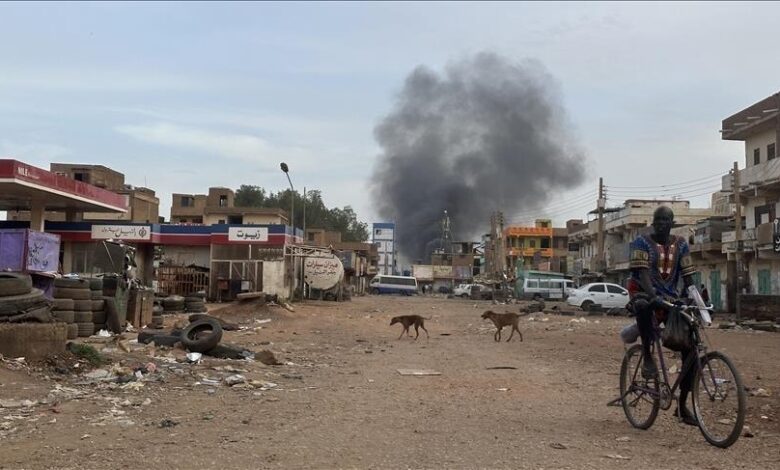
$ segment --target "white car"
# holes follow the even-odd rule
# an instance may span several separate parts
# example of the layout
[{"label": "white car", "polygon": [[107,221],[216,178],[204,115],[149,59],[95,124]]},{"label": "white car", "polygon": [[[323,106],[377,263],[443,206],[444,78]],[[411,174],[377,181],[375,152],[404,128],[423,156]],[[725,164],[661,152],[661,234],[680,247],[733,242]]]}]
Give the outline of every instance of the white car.
[{"label": "white car", "polygon": [[461,284],[453,289],[453,295],[457,297],[467,298],[470,297],[472,284]]},{"label": "white car", "polygon": [[629,300],[628,291],[617,284],[605,283],[590,283],[572,291],[567,299],[569,305],[580,307],[584,310],[589,310],[590,306],[596,304],[600,305],[604,308],[625,308]]}]

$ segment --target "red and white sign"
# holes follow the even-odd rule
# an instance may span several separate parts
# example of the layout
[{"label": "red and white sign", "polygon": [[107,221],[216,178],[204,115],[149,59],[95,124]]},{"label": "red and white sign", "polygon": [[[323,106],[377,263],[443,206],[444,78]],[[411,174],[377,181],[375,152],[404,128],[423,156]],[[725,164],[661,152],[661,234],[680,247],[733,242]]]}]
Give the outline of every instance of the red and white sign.
[{"label": "red and white sign", "polygon": [[268,227],[229,227],[228,237],[228,241],[233,242],[264,242],[268,241]]},{"label": "red and white sign", "polygon": [[91,238],[94,240],[102,240],[111,239],[135,241],[151,240],[151,225],[92,225],[92,231]]}]

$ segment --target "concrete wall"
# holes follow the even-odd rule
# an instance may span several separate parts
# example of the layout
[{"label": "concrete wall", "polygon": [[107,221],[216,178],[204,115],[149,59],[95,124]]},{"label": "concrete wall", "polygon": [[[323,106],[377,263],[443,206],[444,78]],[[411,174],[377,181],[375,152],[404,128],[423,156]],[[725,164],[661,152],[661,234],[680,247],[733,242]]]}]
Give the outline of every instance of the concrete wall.
[{"label": "concrete wall", "polygon": [[[279,214],[243,214],[243,225],[251,225],[253,224],[262,225],[283,224],[287,222]],[[228,223],[228,214],[211,214],[203,216],[203,223],[207,225],[219,224],[221,219],[224,223]]]},{"label": "concrete wall", "polygon": [[[760,150],[760,163],[763,163],[767,161],[767,144],[776,143],[777,133],[775,129],[769,129],[765,131],[754,135],[748,138],[745,142],[745,150],[746,166],[750,167],[754,166],[754,149],[759,148]],[[779,149],[776,148],[776,158]]]},{"label": "concrete wall", "polygon": [[266,294],[277,295],[281,298],[287,298],[289,295],[289,288],[284,286],[284,278],[286,274],[286,267],[284,261],[263,261],[263,290]]}]

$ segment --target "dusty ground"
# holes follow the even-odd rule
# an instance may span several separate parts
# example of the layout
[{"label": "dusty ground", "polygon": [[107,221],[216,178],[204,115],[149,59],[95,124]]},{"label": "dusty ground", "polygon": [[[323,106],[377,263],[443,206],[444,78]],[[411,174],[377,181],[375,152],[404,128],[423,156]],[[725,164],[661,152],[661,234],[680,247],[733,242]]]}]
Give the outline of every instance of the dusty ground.
[{"label": "dusty ground", "polygon": [[[632,429],[620,409],[605,404],[617,396],[619,364],[624,350],[616,335],[627,318],[588,317],[588,323],[573,323],[572,317],[539,314],[521,321],[525,342],[494,343],[492,327],[478,317],[489,304],[425,297],[369,297],[345,303],[313,302],[297,306],[294,313],[273,306],[232,315],[254,329],[226,333],[226,339],[258,350],[269,348],[287,365],[269,367],[258,362],[209,360],[197,365],[175,363],[181,352],[137,348],[129,355],[107,343],[111,358],[132,369],[153,361],[159,370],[125,386],[86,378],[77,372],[58,373],[50,366],[32,371],[10,360],[0,365],[0,398],[48,402],[20,408],[0,408],[0,468],[574,468],[703,468],[778,468],[780,447],[780,334],[734,331],[710,331],[713,344],[736,360],[747,386],[770,389],[771,397],[750,397],[747,423],[757,437],[740,439],[730,450],[719,450],[708,445],[697,429],[678,424],[669,412],[663,412],[649,432]],[[388,325],[391,316],[415,312],[428,316],[429,340],[396,339],[401,327]],[[202,384],[204,379],[220,380],[239,371],[254,385]],[[412,377],[398,375],[398,368],[421,368],[439,370],[442,376]],[[516,370],[488,370],[494,366],[514,366]],[[66,359],[59,366],[71,367],[75,361]]]}]

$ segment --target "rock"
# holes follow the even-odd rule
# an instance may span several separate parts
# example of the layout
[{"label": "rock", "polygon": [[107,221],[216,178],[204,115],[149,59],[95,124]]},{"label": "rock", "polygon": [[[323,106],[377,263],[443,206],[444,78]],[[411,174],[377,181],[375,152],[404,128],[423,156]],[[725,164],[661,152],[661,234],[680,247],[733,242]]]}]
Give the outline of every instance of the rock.
[{"label": "rock", "polygon": [[279,375],[284,378],[291,379],[302,380],[303,378],[304,377],[300,374],[293,374],[287,373],[283,373]]},{"label": "rock", "polygon": [[246,379],[243,375],[237,374],[226,377],[224,380],[225,384],[229,386],[234,386],[240,384],[246,383]]},{"label": "rock", "polygon": [[263,350],[255,354],[255,359],[261,362],[266,365],[282,365],[276,358],[273,352],[269,350]]},{"label": "rock", "polygon": [[631,438],[627,436],[623,436],[616,438],[616,441],[619,442],[630,442],[631,440]]},{"label": "rock", "polygon": [[152,401],[150,398],[146,398],[141,404],[142,406],[146,406],[151,405]]},{"label": "rock", "polygon": [[179,424],[179,422],[166,418],[167,419],[163,419],[159,424],[159,428],[170,428],[175,426]]},{"label": "rock", "polygon": [[751,438],[755,437],[755,434],[754,434],[749,426],[745,425],[743,428],[742,436],[747,438]]}]

